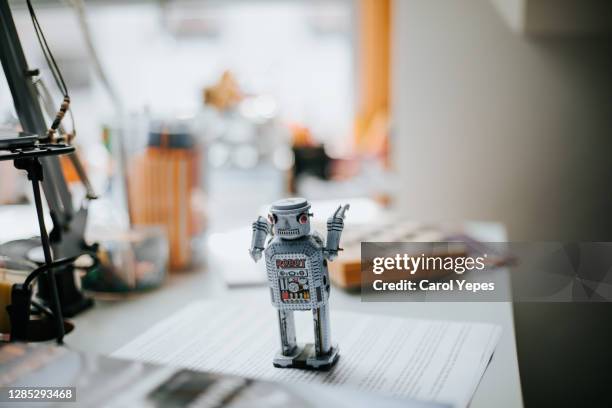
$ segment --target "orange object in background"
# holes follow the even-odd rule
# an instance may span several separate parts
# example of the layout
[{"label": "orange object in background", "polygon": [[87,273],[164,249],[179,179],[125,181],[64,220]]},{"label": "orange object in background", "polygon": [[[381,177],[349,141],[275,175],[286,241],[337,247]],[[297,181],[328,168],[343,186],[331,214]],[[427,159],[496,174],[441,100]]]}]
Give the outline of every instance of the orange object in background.
[{"label": "orange object in background", "polygon": [[243,94],[237,81],[231,71],[225,71],[217,83],[212,86],[205,88],[203,93],[204,99],[204,104],[207,105],[213,106],[221,111],[232,108],[238,104],[243,98]]},{"label": "orange object in background", "polygon": [[170,248],[170,270],[185,269],[191,265],[194,257],[192,251],[192,239],[204,229],[204,215],[198,201],[202,196],[199,190],[199,153],[192,147],[168,147],[173,136],[161,133],[160,146],[151,146],[131,160],[129,171],[129,192],[131,221],[133,225],[161,225],[166,229]]},{"label": "orange object in background", "polygon": [[12,282],[0,280],[0,333],[10,333],[10,318],[7,311],[7,306],[11,305],[11,300]]},{"label": "orange object in background", "polygon": [[388,132],[390,97],[390,61],[391,33],[391,0],[358,0],[358,38],[357,45],[358,65],[357,70],[359,95],[358,93],[357,115],[355,119],[355,144],[358,152],[373,155],[380,155],[387,163],[388,157]]},{"label": "orange object in background", "polygon": [[319,145],[314,139],[309,128],[305,126],[298,123],[289,123],[288,127],[291,133],[293,147],[311,147]]},{"label": "orange object in background", "polygon": [[59,156],[60,164],[65,178],[68,183],[73,183],[81,181],[79,176],[74,166],[67,155]]}]

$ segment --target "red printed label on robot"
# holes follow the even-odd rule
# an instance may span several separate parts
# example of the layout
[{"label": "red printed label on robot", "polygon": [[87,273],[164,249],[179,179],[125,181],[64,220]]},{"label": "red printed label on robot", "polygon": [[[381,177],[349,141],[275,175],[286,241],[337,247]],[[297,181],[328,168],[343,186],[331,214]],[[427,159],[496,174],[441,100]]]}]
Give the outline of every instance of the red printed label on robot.
[{"label": "red printed label on robot", "polygon": [[297,268],[306,268],[305,264],[306,260],[304,259],[277,259],[276,262],[276,266],[278,269]]}]

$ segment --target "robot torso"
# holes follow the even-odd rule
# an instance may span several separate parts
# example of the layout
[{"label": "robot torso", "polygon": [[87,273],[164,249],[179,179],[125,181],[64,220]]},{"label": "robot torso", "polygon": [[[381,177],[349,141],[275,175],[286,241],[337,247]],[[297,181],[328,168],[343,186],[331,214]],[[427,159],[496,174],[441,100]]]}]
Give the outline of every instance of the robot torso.
[{"label": "robot torso", "polygon": [[274,237],[265,250],[267,275],[270,285],[272,305],[281,310],[308,310],[316,308],[327,303],[329,290],[326,261],[324,260],[322,239],[315,235],[310,234],[297,239],[291,240]]}]

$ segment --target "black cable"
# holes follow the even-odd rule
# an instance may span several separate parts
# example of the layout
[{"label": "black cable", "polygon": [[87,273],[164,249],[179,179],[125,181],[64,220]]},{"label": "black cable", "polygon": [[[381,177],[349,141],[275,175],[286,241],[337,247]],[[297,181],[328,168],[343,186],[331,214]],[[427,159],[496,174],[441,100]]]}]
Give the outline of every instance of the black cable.
[{"label": "black cable", "polygon": [[79,256],[73,256],[75,257],[62,258],[58,260],[54,261],[49,265],[45,264],[34,270],[27,276],[24,282],[24,285],[29,286],[32,282],[35,279],[42,273],[48,270],[66,265],[74,262]]},{"label": "black cable", "polygon": [[[64,97],[59,109],[52,123],[47,132],[47,138],[52,144],[55,138],[55,134],[60,125],[62,120],[69,109],[70,105],[70,98],[68,94],[68,90],[63,77],[45,37],[41,26],[38,20],[31,2],[31,0],[27,0],[27,5],[38,41],[49,68],[60,91]],[[70,111],[71,117],[73,113]],[[73,136],[75,132],[73,128]]]},{"label": "black cable", "polygon": [[44,56],[58,87],[64,96],[68,97],[68,90],[63,77],[48,44],[34,10],[31,0],[27,0],[28,9],[32,20],[36,35]]},{"label": "black cable", "polygon": [[[35,88],[44,112],[50,121],[53,117],[54,111],[53,113],[54,108],[52,107],[53,103],[51,94],[46,84],[43,80],[42,77],[38,77],[34,82]],[[72,137],[70,137],[69,132],[61,125],[57,128],[60,135],[64,136],[65,141],[67,144],[71,144],[71,142],[76,136],[76,127],[74,115],[70,107],[67,112],[70,114],[72,133]]]},{"label": "black cable", "polygon": [[50,318],[54,318],[53,313],[52,311],[42,304],[33,299],[31,301],[31,305],[40,312],[41,312]]}]

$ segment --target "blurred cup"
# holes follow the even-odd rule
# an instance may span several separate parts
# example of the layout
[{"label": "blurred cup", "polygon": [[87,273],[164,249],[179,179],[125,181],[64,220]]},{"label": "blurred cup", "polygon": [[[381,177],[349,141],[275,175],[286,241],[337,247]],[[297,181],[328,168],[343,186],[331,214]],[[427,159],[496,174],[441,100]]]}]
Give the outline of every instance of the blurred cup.
[{"label": "blurred cup", "polygon": [[126,231],[105,231],[91,234],[99,244],[97,256],[98,260],[94,265],[84,265],[88,271],[82,278],[82,286],[84,290],[103,293],[121,293],[142,291],[158,287],[163,281],[167,273],[169,254],[169,243],[164,228],[160,226],[138,226]]}]

